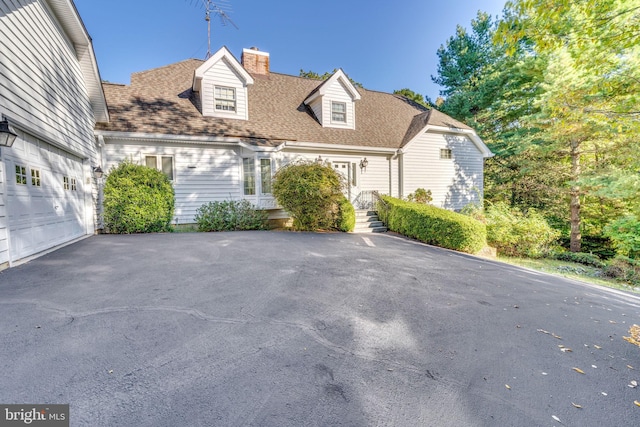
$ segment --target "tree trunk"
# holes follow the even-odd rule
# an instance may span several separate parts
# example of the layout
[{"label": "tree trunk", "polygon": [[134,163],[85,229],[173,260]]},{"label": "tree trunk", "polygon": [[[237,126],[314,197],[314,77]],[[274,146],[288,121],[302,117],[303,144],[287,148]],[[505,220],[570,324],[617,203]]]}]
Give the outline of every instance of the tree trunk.
[{"label": "tree trunk", "polygon": [[577,183],[580,175],[580,141],[571,141],[571,162],[572,166],[571,171],[571,177],[573,182],[570,191],[570,223],[571,227],[570,238],[570,252],[581,252],[581,226],[580,211],[581,207],[580,202],[580,188]]}]

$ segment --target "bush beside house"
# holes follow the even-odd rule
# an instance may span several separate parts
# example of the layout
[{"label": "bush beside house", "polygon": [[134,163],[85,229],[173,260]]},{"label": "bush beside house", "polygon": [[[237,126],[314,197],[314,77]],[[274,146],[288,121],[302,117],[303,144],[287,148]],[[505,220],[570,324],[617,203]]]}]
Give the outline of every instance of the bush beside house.
[{"label": "bush beside house", "polygon": [[174,190],[171,183],[163,173],[155,169],[125,161],[109,171],[104,188],[104,224],[107,232],[122,234],[170,231],[174,210]]},{"label": "bush beside house", "polygon": [[208,232],[215,231],[256,230],[263,230],[268,229],[268,213],[263,210],[256,209],[254,205],[247,200],[230,200],[226,201],[216,201],[207,203],[198,208],[196,212],[195,220],[198,226],[198,231]]},{"label": "bush beside house", "polygon": [[343,196],[338,205],[338,211],[337,226],[338,230],[345,232],[350,232],[354,230],[356,223],[356,215],[354,206],[351,204],[347,198]]},{"label": "bush beside house", "polygon": [[313,162],[294,162],[279,169],[274,176],[272,188],[273,194],[277,201],[292,217],[294,229],[311,231],[315,230],[335,228],[339,217],[339,206],[344,197],[342,190],[344,185],[342,176],[331,167]]},{"label": "bush beside house", "polygon": [[379,202],[377,209],[381,220],[386,223],[389,229],[409,237],[414,238],[429,244],[469,253],[478,253],[486,244],[486,229],[484,224],[467,216],[429,205],[409,202],[387,196],[382,196],[383,203]]}]

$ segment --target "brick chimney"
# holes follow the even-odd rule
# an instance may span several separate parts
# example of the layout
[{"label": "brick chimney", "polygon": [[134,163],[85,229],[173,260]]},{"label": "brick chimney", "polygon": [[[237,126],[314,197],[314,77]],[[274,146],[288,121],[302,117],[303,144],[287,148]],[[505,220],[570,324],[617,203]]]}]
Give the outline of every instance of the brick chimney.
[{"label": "brick chimney", "polygon": [[255,47],[252,47],[248,49],[243,49],[241,61],[243,66],[248,72],[252,74],[265,75],[269,75],[269,53],[259,51],[259,49]]}]

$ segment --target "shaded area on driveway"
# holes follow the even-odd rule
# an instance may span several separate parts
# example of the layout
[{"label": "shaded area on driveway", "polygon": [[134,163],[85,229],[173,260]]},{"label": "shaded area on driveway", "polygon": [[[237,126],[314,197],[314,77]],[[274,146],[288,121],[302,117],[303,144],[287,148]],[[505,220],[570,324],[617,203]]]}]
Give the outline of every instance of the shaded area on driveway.
[{"label": "shaded area on driveway", "polygon": [[267,232],[236,232],[232,233],[95,236],[0,274],[0,403],[71,403],[71,425],[211,426],[216,425],[297,426],[301,425],[398,426],[447,425],[554,425],[554,415],[566,425],[632,425],[640,423],[639,390],[627,386],[631,380],[640,380],[640,349],[622,340],[632,323],[640,323],[639,298],[432,247],[389,235],[323,234]]}]

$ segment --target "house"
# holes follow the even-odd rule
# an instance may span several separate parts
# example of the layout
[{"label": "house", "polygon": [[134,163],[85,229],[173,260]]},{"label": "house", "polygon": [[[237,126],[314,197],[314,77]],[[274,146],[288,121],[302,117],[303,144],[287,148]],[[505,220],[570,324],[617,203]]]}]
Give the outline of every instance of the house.
[{"label": "house", "polygon": [[96,126],[104,171],[127,159],[160,169],[173,181],[176,197],[175,223],[193,223],[196,209],[209,201],[245,198],[261,208],[270,210],[270,218],[286,217],[271,195],[271,178],[275,170],[287,163],[300,159],[322,162],[338,170],[349,183],[346,194],[356,207],[365,206],[372,191],[404,198],[418,188],[432,190],[433,204],[457,211],[469,203],[482,201],[484,159],[493,155],[473,129],[434,109],[429,110],[401,96],[355,87],[343,71],[338,69],[326,82],[276,73],[270,70],[270,54],[253,48],[243,50],[240,62],[227,48],[223,47],[205,61],[192,59],[131,75],[131,85],[103,83],[111,120]]},{"label": "house", "polygon": [[92,172],[99,162],[94,130],[96,122],[107,122],[109,117],[91,40],[71,0],[0,0],[0,121],[5,125],[5,135],[16,135],[12,145],[0,147],[0,269],[57,246],[94,233],[96,229],[97,184]]}]

